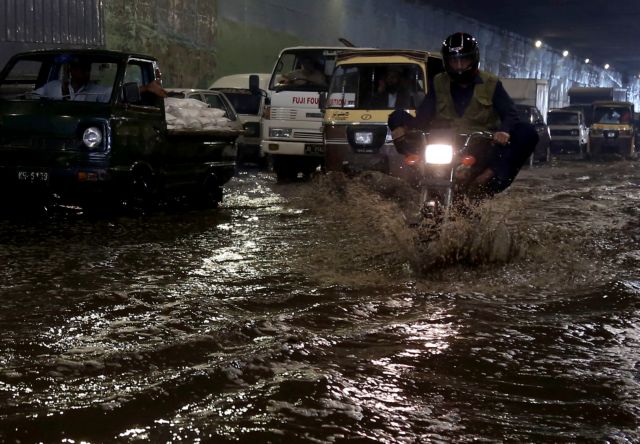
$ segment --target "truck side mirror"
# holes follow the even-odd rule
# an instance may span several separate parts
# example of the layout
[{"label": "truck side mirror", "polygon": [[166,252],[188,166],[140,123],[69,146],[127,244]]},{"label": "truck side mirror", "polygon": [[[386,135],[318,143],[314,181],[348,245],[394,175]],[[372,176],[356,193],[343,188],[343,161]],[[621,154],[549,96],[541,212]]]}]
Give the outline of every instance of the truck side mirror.
[{"label": "truck side mirror", "polygon": [[252,95],[260,95],[259,76],[257,75],[253,74],[249,76],[249,89]]},{"label": "truck side mirror", "polygon": [[137,82],[128,82],[123,85],[123,99],[125,103],[137,103],[141,102],[141,96],[138,84]]},{"label": "truck side mirror", "polygon": [[319,95],[319,107],[321,111],[322,111],[326,110],[327,100],[327,92],[320,92]]}]

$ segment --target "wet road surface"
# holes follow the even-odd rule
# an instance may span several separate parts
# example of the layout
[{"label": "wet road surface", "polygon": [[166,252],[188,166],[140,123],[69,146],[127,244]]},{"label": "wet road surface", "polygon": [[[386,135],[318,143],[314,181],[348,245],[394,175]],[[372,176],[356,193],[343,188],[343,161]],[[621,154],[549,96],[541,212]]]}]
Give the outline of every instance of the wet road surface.
[{"label": "wet road surface", "polygon": [[162,212],[145,217],[92,220],[80,215],[53,216],[36,220],[6,218],[0,221],[0,301],[0,442],[390,442],[639,442],[640,428],[640,163],[598,163],[555,161],[552,165],[524,170],[510,189],[482,208],[477,218],[445,223],[439,240],[427,243],[403,222],[401,209],[409,207],[414,196],[402,183],[372,173],[356,179],[325,175],[308,183],[278,184],[268,173],[244,170],[231,181],[219,210]]}]

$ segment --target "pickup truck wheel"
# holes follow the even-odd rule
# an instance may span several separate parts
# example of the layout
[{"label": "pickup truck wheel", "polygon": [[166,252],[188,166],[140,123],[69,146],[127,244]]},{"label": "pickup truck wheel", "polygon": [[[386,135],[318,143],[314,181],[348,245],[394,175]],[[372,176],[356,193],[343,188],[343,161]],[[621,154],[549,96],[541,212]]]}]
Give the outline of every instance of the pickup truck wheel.
[{"label": "pickup truck wheel", "polygon": [[197,193],[196,200],[196,205],[201,208],[217,208],[219,205],[223,198],[223,189],[219,184],[219,182],[215,174],[209,174],[206,178]]},{"label": "pickup truck wheel", "polygon": [[144,214],[152,208],[154,202],[155,190],[150,172],[133,172],[125,200],[125,207],[132,212]]}]

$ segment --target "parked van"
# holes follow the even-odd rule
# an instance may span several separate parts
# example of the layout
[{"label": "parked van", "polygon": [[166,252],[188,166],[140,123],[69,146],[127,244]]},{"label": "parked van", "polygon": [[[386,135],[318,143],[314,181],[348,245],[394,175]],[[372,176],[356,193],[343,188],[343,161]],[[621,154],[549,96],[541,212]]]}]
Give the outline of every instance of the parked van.
[{"label": "parked van", "polygon": [[553,154],[577,153],[583,158],[586,154],[588,139],[588,130],[583,112],[577,109],[560,108],[550,110],[547,115],[547,123],[549,128],[551,139],[551,150]]},{"label": "parked van", "polygon": [[[223,92],[233,106],[244,129],[244,134],[237,139],[238,150],[238,163],[250,163],[266,164],[265,157],[260,148],[262,138],[261,127],[261,120],[268,95],[268,86],[271,74],[267,73],[260,73],[256,74],[238,74],[221,77],[212,84],[208,89]],[[252,75],[258,76],[260,93],[256,94],[250,90],[250,79]]]},{"label": "parked van", "polygon": [[592,108],[592,124],[589,131],[589,137],[588,152],[591,157],[603,157],[612,155],[627,158],[631,158],[635,157],[635,139],[633,119],[634,113],[634,105],[629,102],[603,101],[598,101],[593,103]]},{"label": "parked van", "polygon": [[[389,114],[399,107],[415,114],[416,107],[423,101],[427,91],[428,80],[443,69],[442,59],[426,51],[395,49],[369,49],[371,50],[344,51],[337,56],[336,66],[326,100],[324,122],[325,150],[325,167],[327,171],[350,171],[375,170],[402,177],[403,157],[395,149],[387,123]],[[387,89],[387,83],[391,80],[396,84],[391,95]]]}]

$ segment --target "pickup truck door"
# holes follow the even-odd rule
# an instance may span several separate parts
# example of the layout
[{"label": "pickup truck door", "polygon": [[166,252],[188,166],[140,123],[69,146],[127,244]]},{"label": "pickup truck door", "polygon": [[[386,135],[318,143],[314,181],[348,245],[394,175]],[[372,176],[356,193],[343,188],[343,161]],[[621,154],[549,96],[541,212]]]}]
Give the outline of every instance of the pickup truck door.
[{"label": "pickup truck door", "polygon": [[[113,148],[112,152],[113,164],[124,170],[136,168],[148,168],[151,173],[155,174],[162,169],[165,154],[166,126],[164,115],[163,100],[158,97],[154,98],[144,97],[138,103],[125,103],[123,94],[120,94],[118,105],[115,109],[112,125]],[[125,72],[124,83],[136,82],[141,85],[153,80],[154,64],[150,60],[130,59],[126,67]]]}]

